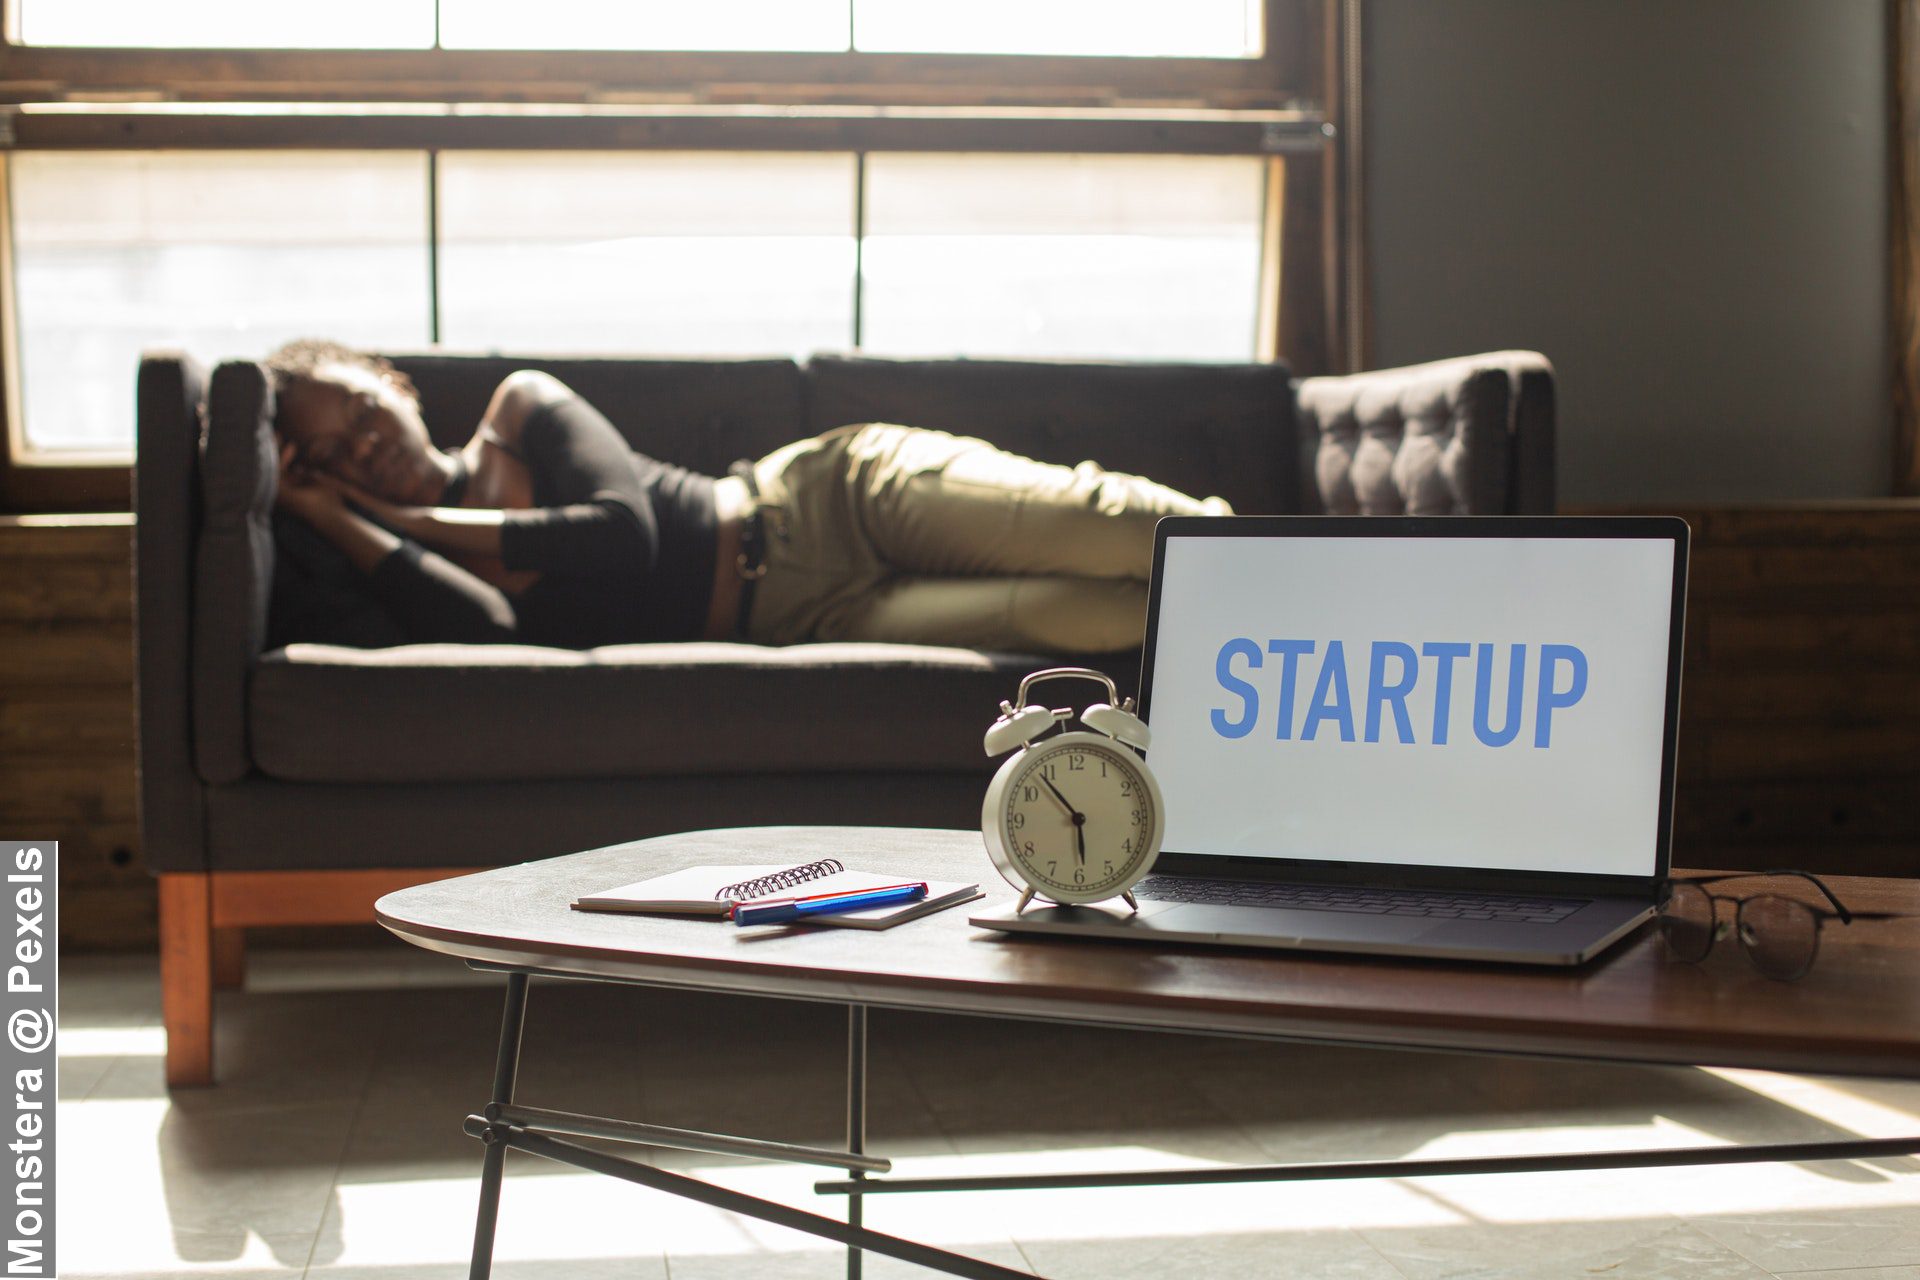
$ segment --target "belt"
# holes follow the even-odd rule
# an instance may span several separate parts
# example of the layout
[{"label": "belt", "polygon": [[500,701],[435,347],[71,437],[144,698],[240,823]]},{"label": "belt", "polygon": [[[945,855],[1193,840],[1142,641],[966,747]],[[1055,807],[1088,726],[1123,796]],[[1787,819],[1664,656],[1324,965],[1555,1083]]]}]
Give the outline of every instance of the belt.
[{"label": "belt", "polygon": [[754,475],[754,463],[750,460],[739,460],[730,466],[728,475],[742,478],[747,488],[750,500],[747,510],[741,519],[740,548],[735,561],[736,570],[741,581],[734,631],[737,639],[746,640],[753,598],[758,581],[766,575],[767,530],[759,500],[760,494]]}]

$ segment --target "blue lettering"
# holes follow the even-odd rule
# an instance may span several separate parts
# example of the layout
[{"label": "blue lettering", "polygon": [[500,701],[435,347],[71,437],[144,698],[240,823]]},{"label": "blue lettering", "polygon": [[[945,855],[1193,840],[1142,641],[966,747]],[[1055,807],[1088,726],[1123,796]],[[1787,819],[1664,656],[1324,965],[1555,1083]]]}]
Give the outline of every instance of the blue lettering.
[{"label": "blue lettering", "polygon": [[[1584,653],[1576,646],[1557,644],[1542,644],[1534,744],[1537,749],[1549,747],[1551,714],[1554,710],[1570,707],[1582,699],[1587,686],[1588,664]],[[1571,677],[1568,689],[1556,692],[1554,670],[1556,665],[1563,662],[1571,667]]]},{"label": "blue lettering", "polygon": [[1235,739],[1245,737],[1253,728],[1258,716],[1258,692],[1252,684],[1235,676],[1231,671],[1230,662],[1234,656],[1244,657],[1250,668],[1260,668],[1264,658],[1258,646],[1251,639],[1237,638],[1228,641],[1221,648],[1216,660],[1216,679],[1227,692],[1242,699],[1244,706],[1243,716],[1238,721],[1229,721],[1222,709],[1214,709],[1211,714],[1212,725],[1217,733],[1226,738]]},{"label": "blue lettering", "polygon": [[1526,653],[1526,645],[1512,644],[1507,687],[1507,713],[1502,729],[1496,732],[1491,727],[1489,717],[1494,645],[1482,643],[1478,647],[1476,669],[1475,712],[1474,732],[1481,742],[1490,747],[1504,747],[1517,736],[1521,722],[1521,711]]},{"label": "blue lettering", "polygon": [[1320,720],[1335,719],[1339,725],[1342,742],[1353,742],[1356,738],[1350,702],[1350,695],[1342,641],[1329,641],[1313,695],[1313,699],[1302,726],[1301,741],[1314,740]]},{"label": "blue lettering", "polygon": [[[1417,657],[1411,645],[1399,642],[1377,641],[1372,644],[1364,740],[1371,743],[1380,741],[1381,712],[1383,704],[1391,704],[1398,740],[1402,743],[1413,743],[1414,737],[1405,700],[1417,681]],[[1385,682],[1385,667],[1387,658],[1397,659],[1401,663],[1400,677],[1393,685]]]},{"label": "blue lettering", "polygon": [[1450,718],[1450,698],[1454,664],[1471,653],[1471,645],[1461,642],[1431,642],[1422,645],[1422,655],[1437,659],[1432,744],[1445,745],[1448,741]]},{"label": "blue lettering", "polygon": [[1268,652],[1283,656],[1276,739],[1281,740],[1290,739],[1293,718],[1298,660],[1301,655],[1314,653],[1315,641],[1274,639],[1268,642]]}]

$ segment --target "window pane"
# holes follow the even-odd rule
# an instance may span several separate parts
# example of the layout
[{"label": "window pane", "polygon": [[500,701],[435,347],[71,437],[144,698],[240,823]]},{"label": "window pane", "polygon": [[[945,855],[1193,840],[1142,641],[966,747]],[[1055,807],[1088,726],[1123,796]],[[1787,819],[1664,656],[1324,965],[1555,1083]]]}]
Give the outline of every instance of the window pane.
[{"label": "window pane", "polygon": [[448,345],[522,351],[697,353],[799,353],[851,344],[854,164],[847,154],[671,153],[442,153],[440,176],[442,338]]},{"label": "window pane", "polygon": [[322,4],[298,4],[257,0],[19,0],[21,42],[31,45],[128,46],[169,47],[424,48],[432,46],[434,31],[433,0],[327,0]]},{"label": "window pane", "polygon": [[428,318],[424,157],[418,153],[17,153],[9,158],[25,437],[30,450],[130,451],[135,374],[141,350],[180,346],[205,361],[260,356],[290,337],[316,335],[370,347],[417,347],[426,343]]},{"label": "window pane", "polygon": [[1258,56],[1261,50],[1261,0],[1003,0],[969,0],[965,4],[931,3],[926,0],[854,0],[855,48],[861,51],[1212,57],[1229,58]]},{"label": "window pane", "polygon": [[864,347],[882,353],[1250,360],[1255,355],[1264,165],[1258,158],[931,155],[883,154],[868,159],[868,237],[864,252]]},{"label": "window pane", "polygon": [[441,0],[441,41],[448,48],[836,51],[848,48],[848,0],[628,0],[616,5],[600,0],[545,0],[534,6],[522,0]]}]

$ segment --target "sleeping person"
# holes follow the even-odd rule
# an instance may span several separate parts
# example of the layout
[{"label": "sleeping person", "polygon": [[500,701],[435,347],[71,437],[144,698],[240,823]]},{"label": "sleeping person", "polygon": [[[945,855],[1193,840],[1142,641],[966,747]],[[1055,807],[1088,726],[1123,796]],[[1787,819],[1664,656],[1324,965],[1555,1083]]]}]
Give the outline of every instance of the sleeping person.
[{"label": "sleeping person", "polygon": [[450,452],[433,445],[410,382],[382,358],[309,339],[284,346],[265,361],[275,387],[279,469],[276,504],[338,551],[411,642],[517,642],[579,649],[624,642],[723,639],[778,645],[813,640],[887,641],[1086,654],[1126,650],[1141,643],[1155,524],[1162,515],[1231,514],[1221,498],[1201,499],[1087,462],[1069,468],[1014,455],[977,439],[892,424],[853,425],[790,444],[716,479],[638,453],[597,409],[548,374],[521,370],[502,380],[467,444]]}]

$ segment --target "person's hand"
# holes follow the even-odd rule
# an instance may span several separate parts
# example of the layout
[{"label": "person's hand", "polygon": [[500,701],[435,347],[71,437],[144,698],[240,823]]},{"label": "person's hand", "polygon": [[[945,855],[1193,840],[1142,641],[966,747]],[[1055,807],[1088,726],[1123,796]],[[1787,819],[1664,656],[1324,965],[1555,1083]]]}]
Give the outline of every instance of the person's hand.
[{"label": "person's hand", "polygon": [[317,527],[344,510],[344,500],[339,490],[326,482],[328,478],[309,470],[299,461],[297,447],[291,443],[282,443],[279,454],[275,505]]},{"label": "person's hand", "polygon": [[342,499],[353,507],[390,528],[408,535],[417,535],[426,509],[417,506],[396,504],[343,479],[329,475],[323,479]]}]

